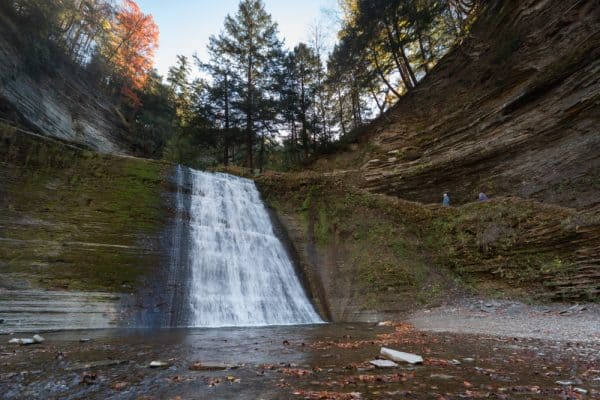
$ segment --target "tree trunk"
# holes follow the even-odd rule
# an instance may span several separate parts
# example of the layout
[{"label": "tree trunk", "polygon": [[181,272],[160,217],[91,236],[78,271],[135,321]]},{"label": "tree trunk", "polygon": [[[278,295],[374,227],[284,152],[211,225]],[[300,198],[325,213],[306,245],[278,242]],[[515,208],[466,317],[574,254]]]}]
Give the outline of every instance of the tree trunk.
[{"label": "tree trunk", "polygon": [[390,44],[391,51],[394,61],[407,90],[410,90],[413,86],[409,76],[408,72],[405,67],[400,60],[398,48],[399,44],[395,41],[393,37],[392,32],[387,22],[384,23],[385,26],[389,44]]},{"label": "tree trunk", "polygon": [[384,73],[379,64],[376,53],[371,49],[371,50],[373,54],[373,59],[377,71],[383,81],[388,87],[397,97],[401,97],[400,93],[396,91],[386,78]]},{"label": "tree trunk", "polygon": [[347,134],[344,122],[343,102],[343,101],[340,89],[339,90],[339,86],[337,91],[338,93],[339,106],[340,110],[339,109],[340,115],[340,123],[342,131],[342,134],[345,135]]},{"label": "tree trunk", "polygon": [[385,109],[385,103],[382,104],[379,100],[376,93],[373,88],[370,87],[369,89],[374,100],[380,112],[380,116],[381,115],[384,113]]},{"label": "tree trunk", "polygon": [[300,80],[301,86],[301,112],[302,134],[302,141],[304,157],[304,160],[308,159],[309,151],[309,142],[307,124],[306,111],[307,113],[305,86],[304,81],[305,77],[303,75]]},{"label": "tree trunk", "polygon": [[225,77],[225,124],[224,147],[224,165],[227,166],[229,162],[229,143],[230,127],[229,104],[228,75],[226,72]]},{"label": "tree trunk", "polygon": [[261,139],[259,155],[259,169],[260,173],[263,173],[264,169],[264,165],[265,145],[265,136],[264,131],[261,135]]},{"label": "tree trunk", "polygon": [[415,87],[416,86],[418,82],[407,57],[404,48],[404,46],[400,45],[400,48],[401,54],[410,77],[413,83],[413,87]]},{"label": "tree trunk", "polygon": [[253,114],[252,81],[252,77],[253,61],[251,55],[248,60],[247,73],[247,99],[246,132],[246,167],[253,171],[253,118],[252,112]]},{"label": "tree trunk", "polygon": [[430,73],[429,72],[429,63],[430,59],[425,50],[425,48],[423,39],[420,29],[418,32],[418,38],[420,51],[423,59],[423,67],[426,74]]}]

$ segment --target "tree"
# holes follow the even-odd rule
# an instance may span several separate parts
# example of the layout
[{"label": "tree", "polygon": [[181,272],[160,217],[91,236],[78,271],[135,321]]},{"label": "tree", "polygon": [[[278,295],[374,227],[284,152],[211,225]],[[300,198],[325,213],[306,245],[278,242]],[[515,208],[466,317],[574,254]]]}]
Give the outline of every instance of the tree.
[{"label": "tree", "polygon": [[270,114],[271,101],[273,96],[272,85],[276,68],[272,65],[279,62],[282,44],[277,36],[277,26],[266,11],[262,0],[242,0],[234,17],[228,15],[225,20],[223,33],[211,41],[211,46],[227,64],[231,66],[231,77],[237,100],[232,105],[245,116],[245,147],[246,155],[245,166],[252,169],[254,165],[253,147],[258,133],[261,132],[261,149],[264,149],[264,139],[269,127],[265,117]]},{"label": "tree", "polygon": [[213,117],[213,122],[215,126],[220,128],[222,141],[223,153],[223,163],[228,166],[230,158],[234,155],[234,147],[236,142],[238,119],[234,114],[233,105],[236,101],[239,105],[239,99],[235,97],[237,92],[235,86],[236,80],[234,75],[232,61],[227,55],[226,51],[219,46],[225,42],[214,36],[210,36],[209,43],[207,48],[210,58],[208,63],[204,63],[199,59],[196,60],[200,68],[211,75],[212,81],[209,90],[211,113]]},{"label": "tree", "polygon": [[177,64],[169,69],[167,77],[167,81],[170,87],[170,97],[176,111],[177,123],[177,127],[185,127],[189,125],[193,117],[193,111],[191,95],[191,85],[189,81],[190,65],[188,58],[185,56],[179,55],[177,58]]},{"label": "tree", "polygon": [[123,4],[118,10],[112,28],[104,45],[104,56],[108,62],[112,64],[115,70],[124,81],[124,87],[130,90],[143,88],[153,64],[155,51],[158,47],[159,30],[151,15],[144,14],[134,0],[123,0]]},{"label": "tree", "polygon": [[[290,126],[290,145],[293,152],[297,146],[297,139],[300,139],[300,144],[303,152],[304,160],[308,159],[311,148],[314,152],[317,145],[319,130],[322,126],[321,116],[316,96],[320,88],[320,77],[322,73],[321,62],[313,50],[304,43],[300,43],[287,55],[283,70],[285,78],[282,84],[282,109],[287,112],[286,118]],[[298,138],[296,123],[300,126],[300,133]]]}]

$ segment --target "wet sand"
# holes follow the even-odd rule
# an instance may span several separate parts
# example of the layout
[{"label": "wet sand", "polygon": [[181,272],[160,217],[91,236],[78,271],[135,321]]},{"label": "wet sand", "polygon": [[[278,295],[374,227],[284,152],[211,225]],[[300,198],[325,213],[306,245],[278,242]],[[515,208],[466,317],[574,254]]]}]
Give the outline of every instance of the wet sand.
[{"label": "wet sand", "polygon": [[[365,324],[330,324],[317,326],[220,329],[120,330],[73,331],[44,334],[45,342],[39,345],[23,346],[6,344],[11,336],[0,336],[0,396],[4,399],[335,399],[456,399],[467,398],[532,399],[600,398],[600,344],[443,333],[429,333],[415,330],[406,324],[382,327]],[[392,369],[373,369],[367,362],[376,358],[382,345],[423,355],[425,364],[414,366],[404,364]],[[230,370],[202,371],[189,369],[197,362],[220,362],[233,366]],[[163,368],[149,368],[151,361],[162,361],[168,365]]]}]

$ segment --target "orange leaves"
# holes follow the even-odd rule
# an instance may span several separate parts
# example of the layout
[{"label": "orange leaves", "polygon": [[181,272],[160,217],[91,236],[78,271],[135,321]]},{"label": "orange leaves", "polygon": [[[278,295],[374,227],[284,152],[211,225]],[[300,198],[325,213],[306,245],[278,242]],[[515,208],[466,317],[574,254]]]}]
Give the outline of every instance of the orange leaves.
[{"label": "orange leaves", "polygon": [[117,12],[110,34],[110,38],[106,52],[107,59],[114,64],[116,70],[125,78],[129,91],[123,90],[123,94],[127,99],[132,99],[133,89],[141,89],[147,81],[148,74],[153,67],[155,50],[158,48],[159,30],[151,15],[144,14],[134,0],[124,0],[122,5]]},{"label": "orange leaves", "polygon": [[300,377],[301,377],[312,374],[312,371],[301,369],[286,368],[282,368],[280,371],[285,375]]},{"label": "orange leaves", "polygon": [[331,348],[350,349],[357,349],[363,347],[377,345],[383,345],[383,346],[395,344],[421,344],[425,342],[424,337],[415,334],[414,329],[411,325],[403,323],[394,323],[390,325],[394,327],[394,332],[390,333],[382,334],[377,335],[377,338],[373,340],[350,340],[351,338],[347,337],[345,341],[316,341],[308,345],[314,349],[326,350]]},{"label": "orange leaves", "polygon": [[361,399],[361,394],[356,392],[349,393],[345,393],[324,391],[308,391],[302,390],[294,392],[294,395],[302,396],[304,399],[319,400],[356,400]]}]

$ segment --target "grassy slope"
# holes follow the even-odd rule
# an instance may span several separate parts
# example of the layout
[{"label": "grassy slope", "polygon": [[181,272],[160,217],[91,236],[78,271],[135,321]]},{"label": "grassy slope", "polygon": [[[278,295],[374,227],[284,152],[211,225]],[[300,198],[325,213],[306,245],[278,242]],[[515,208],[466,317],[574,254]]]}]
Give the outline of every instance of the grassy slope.
[{"label": "grassy slope", "polygon": [[17,133],[12,128],[0,127],[0,146],[2,178],[0,208],[0,217],[2,244],[0,248],[0,272],[3,278],[3,286],[27,286],[50,288],[117,291],[124,285],[136,286],[138,278],[157,266],[157,248],[158,236],[165,223],[166,208],[160,192],[170,167],[166,164],[133,158],[114,157],[69,147],[60,143]]}]

